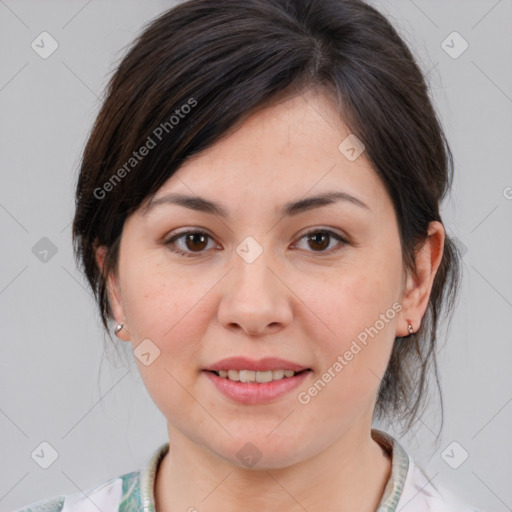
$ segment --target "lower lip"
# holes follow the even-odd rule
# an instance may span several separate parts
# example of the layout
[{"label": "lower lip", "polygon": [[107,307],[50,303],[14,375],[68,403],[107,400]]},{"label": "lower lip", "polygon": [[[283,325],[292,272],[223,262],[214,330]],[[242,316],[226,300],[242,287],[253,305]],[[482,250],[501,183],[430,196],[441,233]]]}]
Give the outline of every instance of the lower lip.
[{"label": "lower lip", "polygon": [[246,383],[238,381],[234,381],[221,377],[210,371],[203,371],[206,375],[215,386],[226,396],[240,403],[249,405],[265,403],[283,396],[297,387],[308,377],[311,371],[305,371],[292,377],[286,377],[279,380],[263,383],[250,382]]}]

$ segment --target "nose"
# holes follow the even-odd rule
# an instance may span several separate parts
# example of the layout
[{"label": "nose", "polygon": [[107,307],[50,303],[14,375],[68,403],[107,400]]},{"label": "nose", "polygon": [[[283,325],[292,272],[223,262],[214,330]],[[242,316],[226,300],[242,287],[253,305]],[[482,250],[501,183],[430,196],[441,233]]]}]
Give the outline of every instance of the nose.
[{"label": "nose", "polygon": [[235,252],[233,267],[223,281],[223,289],[218,311],[218,321],[226,328],[232,330],[241,330],[250,335],[263,335],[277,332],[289,324],[293,318],[292,301],[293,294],[286,285],[284,277],[279,275],[278,267],[269,252],[264,251],[256,260],[248,263]]}]

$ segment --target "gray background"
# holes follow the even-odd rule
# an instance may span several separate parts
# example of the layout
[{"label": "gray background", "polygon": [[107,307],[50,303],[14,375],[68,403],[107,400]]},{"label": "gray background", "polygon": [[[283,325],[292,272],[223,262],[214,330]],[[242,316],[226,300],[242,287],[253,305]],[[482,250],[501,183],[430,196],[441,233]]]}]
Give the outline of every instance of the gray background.
[{"label": "gray background", "polygon": [[[0,144],[1,166],[0,211],[1,240],[0,297],[0,511],[4,511],[61,493],[74,493],[118,475],[138,469],[167,437],[165,419],[148,396],[126,343],[118,342],[119,357],[101,330],[92,296],[73,262],[70,225],[74,206],[73,194],[80,154],[100,104],[99,97],[124,48],[147,22],[174,4],[169,1],[0,1]],[[413,49],[427,75],[434,100],[454,153],[456,177],[453,193],[443,206],[444,222],[463,250],[464,276],[460,299],[440,362],[445,406],[445,423],[440,442],[434,443],[440,415],[431,407],[414,431],[400,440],[435,483],[443,484],[487,512],[512,510],[512,446],[509,439],[512,424],[511,343],[510,326],[512,302],[512,169],[512,0],[397,0],[373,3],[388,16]],[[44,60],[30,46],[43,30],[49,32],[60,46],[51,56]],[[48,469],[41,468],[30,455],[45,440],[58,452],[58,457]],[[455,30],[470,44],[467,50],[455,59],[447,53],[441,43]],[[470,457],[456,469],[449,467],[461,460],[464,449]],[[461,48],[461,40],[447,41],[453,52]],[[40,253],[51,244],[58,252]]]}]

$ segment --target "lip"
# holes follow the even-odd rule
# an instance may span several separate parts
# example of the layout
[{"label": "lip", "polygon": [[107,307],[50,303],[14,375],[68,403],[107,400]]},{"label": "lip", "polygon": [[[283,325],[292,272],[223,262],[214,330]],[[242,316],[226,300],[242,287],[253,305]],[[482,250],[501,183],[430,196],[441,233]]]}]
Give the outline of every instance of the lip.
[{"label": "lip", "polygon": [[298,372],[309,368],[296,363],[279,358],[273,357],[267,357],[257,360],[250,359],[245,357],[231,357],[219,361],[203,369],[208,371],[233,370],[250,370],[254,371],[285,370],[291,370]]},{"label": "lip", "polygon": [[279,398],[290,392],[301,384],[309,375],[311,371],[304,371],[292,377],[288,377],[278,380],[264,383],[232,381],[227,378],[220,377],[211,371],[205,370],[202,372],[216,387],[223,395],[241,404],[250,405],[262,404]]}]

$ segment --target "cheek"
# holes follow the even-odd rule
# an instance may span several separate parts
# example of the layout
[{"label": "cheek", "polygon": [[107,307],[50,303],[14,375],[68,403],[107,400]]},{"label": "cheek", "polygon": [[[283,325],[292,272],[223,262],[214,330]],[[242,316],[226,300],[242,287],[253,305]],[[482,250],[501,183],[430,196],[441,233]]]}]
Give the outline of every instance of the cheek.
[{"label": "cheek", "polygon": [[133,264],[125,265],[125,273],[122,277],[126,317],[129,324],[134,344],[148,338],[157,345],[163,355],[171,351],[174,360],[179,360],[183,354],[198,348],[188,341],[193,338],[201,339],[200,333],[204,322],[200,319],[207,314],[206,305],[211,284],[205,280],[197,279],[197,275],[192,272],[170,270],[164,263],[153,258],[133,258]]},{"label": "cheek", "polygon": [[[304,311],[308,311],[308,321],[305,321],[303,327],[310,330],[310,339],[322,339],[335,349],[342,349],[361,333],[364,329],[374,325],[377,320],[390,309],[399,296],[399,269],[388,268],[386,272],[376,266],[362,265],[358,268],[352,267],[329,272],[329,279],[316,279],[310,278],[302,284],[297,283],[298,296],[305,297],[304,304]],[[387,322],[385,329],[380,326],[379,330],[387,331],[391,322]]]},{"label": "cheek", "polygon": [[309,287],[301,292],[307,299],[303,327],[307,332],[307,337],[314,342],[315,360],[320,361],[318,391],[318,404],[324,402],[325,407],[330,407],[342,414],[359,410],[362,404],[371,402],[375,396],[388,363],[395,336],[395,328],[397,315],[401,265],[384,264],[376,261],[343,269],[322,282],[308,281]]},{"label": "cheek", "polygon": [[208,310],[210,308],[208,291],[213,285],[206,279],[193,279],[193,272],[162,271],[163,266],[146,259],[144,263],[125,268],[123,295],[133,351],[144,340],[149,339],[157,347],[151,349],[156,356],[147,367],[136,357],[134,358],[146,388],[156,404],[166,417],[177,416],[182,410],[194,407],[194,399],[184,390],[192,387],[197,376],[196,371],[200,365],[201,343],[209,321]]}]

